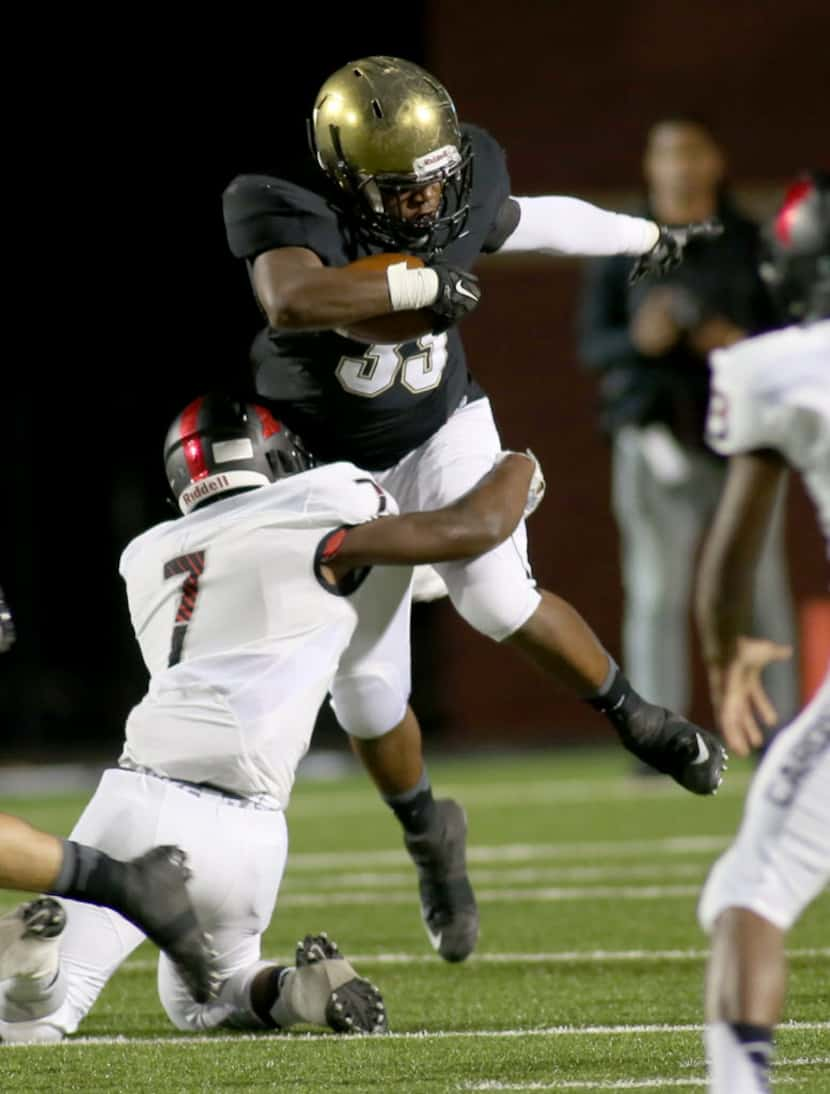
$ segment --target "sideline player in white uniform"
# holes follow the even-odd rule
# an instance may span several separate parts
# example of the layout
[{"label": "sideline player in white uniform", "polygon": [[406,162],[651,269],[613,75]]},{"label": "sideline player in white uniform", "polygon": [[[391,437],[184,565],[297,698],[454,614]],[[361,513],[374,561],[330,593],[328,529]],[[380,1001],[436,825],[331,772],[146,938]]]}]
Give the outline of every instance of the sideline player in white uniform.
[{"label": "sideline player in white uniform", "polygon": [[[200,929],[185,886],[190,874],[184,854],[177,847],[157,847],[129,863],[118,861],[96,849],[41,831],[16,816],[0,812],[0,889],[56,894],[79,901],[104,905],[119,912],[168,953],[196,998],[205,1002],[219,986],[212,964],[209,940]],[[65,910],[50,895],[28,902],[0,918],[0,982],[14,974],[37,978],[53,978],[58,968],[55,947],[42,943],[61,933],[65,923]],[[17,638],[12,614],[0,588],[0,654],[9,651]]]},{"label": "sideline player in white uniform", "polygon": [[[792,185],[772,226],[772,259],[766,270],[789,315],[805,322],[734,345],[712,355],[713,386],[707,430],[711,446],[731,457],[728,478],[701,565],[697,594],[697,612],[712,694],[727,745],[741,756],[764,742],[758,719],[773,724],[776,715],[760,679],[765,665],[792,652],[767,640],[744,637],[755,564],[778,488],[789,466],[798,470],[816,505],[830,555],[830,180],[816,172]],[[699,919],[713,939],[706,988],[706,1039],[711,1089],[716,1094],[757,1094],[768,1090],[773,1029],[779,1020],[786,991],[785,934],[830,878],[830,668],[812,701],[773,742],[752,784],[738,837],[712,869],[700,900]]]},{"label": "sideline player in white uniform", "polygon": [[[264,409],[216,394],[196,399],[173,423],[165,448],[167,478],[185,516],[150,529],[129,544],[121,559],[131,617],[150,676],[148,693],[129,715],[120,767],[106,773],[71,836],[105,852],[138,856],[159,841],[179,843],[193,868],[190,897],[217,950],[217,968],[224,982],[217,1000],[199,1004],[165,955],[159,959],[159,994],[169,1018],[180,1029],[287,1027],[299,1021],[329,1026],[336,1031],[382,1032],[388,1027],[380,992],[356,973],[325,935],[308,937],[298,946],[296,968],[259,960],[261,936],[273,913],[287,854],[285,813],[298,763],[308,747],[317,711],[330,690],[342,722],[351,723],[349,677],[357,672],[367,690],[360,731],[384,734],[404,716],[409,673],[409,564],[372,569],[374,563],[415,563],[473,556],[500,544],[541,497],[543,482],[535,459],[508,453],[474,491],[442,511],[374,520],[395,511],[395,503],[367,473],[346,462],[312,469],[300,442]],[[66,930],[53,944],[61,950],[58,978],[14,976],[0,987],[0,1039],[16,1041],[53,1041],[75,1031],[111,975],[144,938],[140,930],[105,908],[69,903]],[[465,877],[463,855],[455,870]]]}]

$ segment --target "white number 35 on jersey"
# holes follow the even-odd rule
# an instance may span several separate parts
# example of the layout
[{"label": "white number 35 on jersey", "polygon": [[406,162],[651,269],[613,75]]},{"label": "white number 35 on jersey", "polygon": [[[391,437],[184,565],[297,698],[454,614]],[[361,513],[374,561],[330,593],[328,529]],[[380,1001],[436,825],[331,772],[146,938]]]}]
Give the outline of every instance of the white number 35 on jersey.
[{"label": "white number 35 on jersey", "polygon": [[397,345],[370,345],[360,357],[342,356],[336,369],[336,375],[343,388],[350,393],[369,398],[373,398],[390,389],[397,380],[408,390],[416,395],[436,388],[440,383],[447,361],[447,337],[444,333],[437,335],[428,334],[416,341]]}]

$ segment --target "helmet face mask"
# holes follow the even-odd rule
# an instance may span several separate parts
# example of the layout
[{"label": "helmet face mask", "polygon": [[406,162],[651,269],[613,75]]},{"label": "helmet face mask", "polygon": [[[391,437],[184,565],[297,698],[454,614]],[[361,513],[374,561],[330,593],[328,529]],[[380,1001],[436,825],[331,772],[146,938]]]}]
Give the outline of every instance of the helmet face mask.
[{"label": "helmet face mask", "polygon": [[[392,57],[372,57],[350,63],[331,75],[318,94],[309,128],[310,144],[318,164],[336,188],[339,203],[353,230],[370,245],[437,254],[464,232],[469,212],[469,197],[472,185],[472,147],[462,136],[453,102],[441,83],[417,65]],[[423,189],[436,183],[441,185],[440,208],[427,215],[406,217],[401,213],[400,194]]]},{"label": "helmet face mask", "polygon": [[235,399],[222,393],[210,393],[194,400],[178,415],[169,428],[164,447],[165,469],[169,486],[181,512],[186,514],[203,505],[228,495],[270,484],[281,478],[314,467],[314,460],[297,436],[274,418],[265,407]]},{"label": "helmet face mask", "polygon": [[[363,180],[358,187],[360,201],[354,204],[353,212],[360,227],[371,240],[384,246],[420,250],[433,254],[439,253],[451,242],[463,234],[469,214],[468,198],[472,182],[472,153],[467,140],[462,140],[462,149],[453,149],[453,167],[425,177],[375,176]],[[408,218],[400,212],[400,195],[435,184],[441,185],[441,205],[434,214]]]}]

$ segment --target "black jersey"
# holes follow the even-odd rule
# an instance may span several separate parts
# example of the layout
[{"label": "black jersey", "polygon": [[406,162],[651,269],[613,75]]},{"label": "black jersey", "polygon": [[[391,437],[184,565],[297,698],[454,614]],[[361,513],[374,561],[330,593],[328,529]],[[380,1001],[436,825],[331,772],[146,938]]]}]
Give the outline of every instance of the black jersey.
[{"label": "black jersey", "polygon": [[[285,331],[266,327],[255,340],[252,353],[256,391],[321,460],[348,460],[373,471],[389,467],[433,435],[466,397],[469,401],[484,394],[468,372],[459,333],[454,327],[445,333],[398,345],[367,345],[331,331]],[[239,175],[224,193],[223,208],[227,235],[232,254],[251,263],[259,254],[278,247],[302,247],[313,251],[326,266],[343,266],[364,254],[383,250],[357,241],[336,208],[320,194],[268,175]],[[481,252],[497,250],[518,221],[504,214],[511,190],[504,153],[493,137],[479,127],[463,126],[463,132],[471,139],[474,154],[470,212],[465,233],[446,247],[440,259],[468,270]]]}]

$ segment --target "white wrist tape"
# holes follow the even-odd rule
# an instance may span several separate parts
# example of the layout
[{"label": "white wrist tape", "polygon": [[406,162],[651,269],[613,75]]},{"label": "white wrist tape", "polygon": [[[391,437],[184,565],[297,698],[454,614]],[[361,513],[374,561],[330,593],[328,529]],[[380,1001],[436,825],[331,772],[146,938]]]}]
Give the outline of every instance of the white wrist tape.
[{"label": "white wrist tape", "polygon": [[390,300],[393,311],[414,310],[429,306],[435,302],[439,289],[439,278],[434,270],[424,267],[411,269],[407,267],[404,261],[388,267],[386,273]]}]

